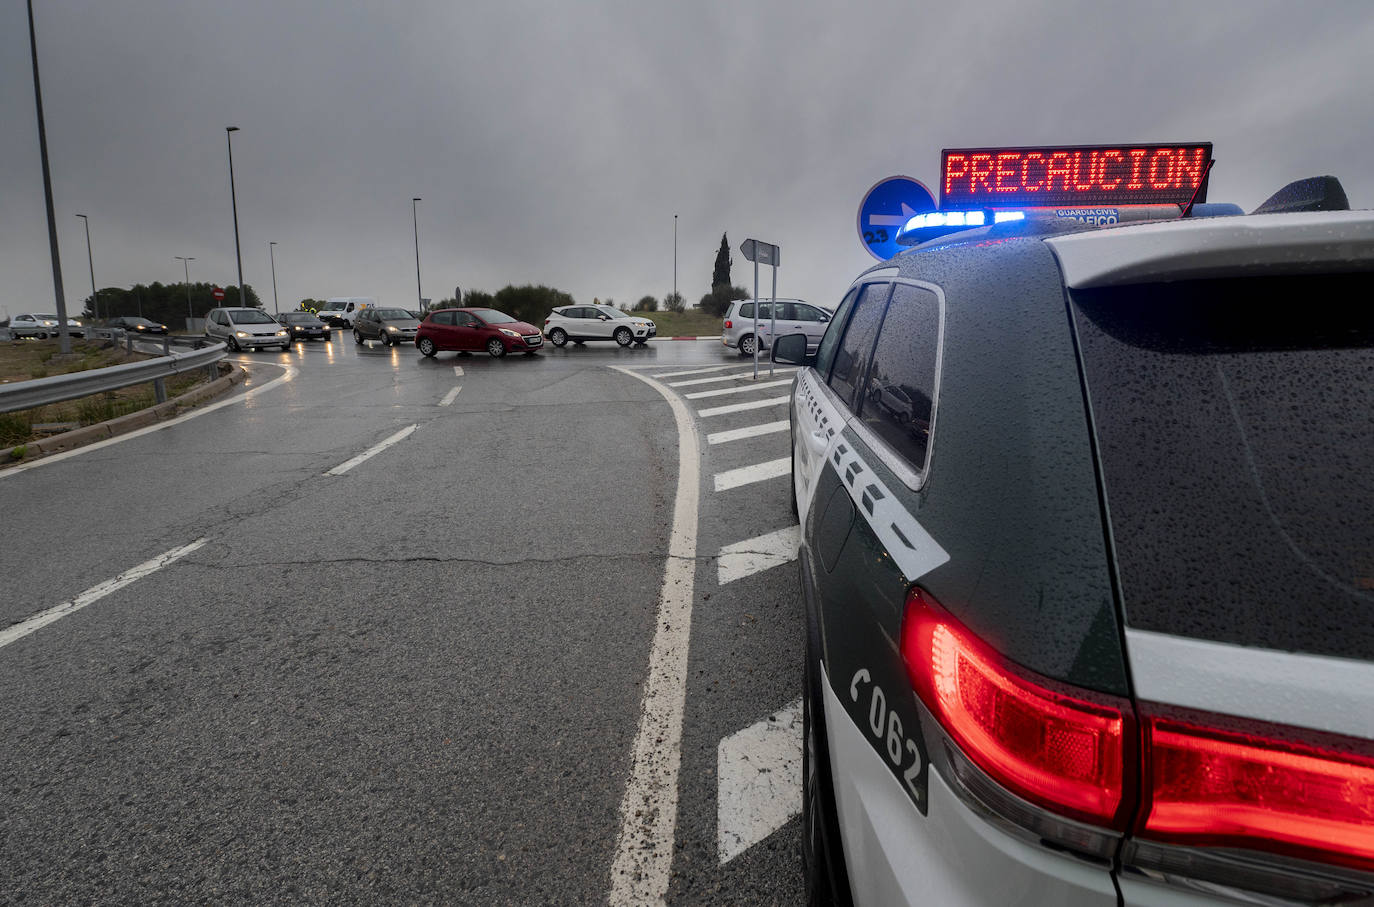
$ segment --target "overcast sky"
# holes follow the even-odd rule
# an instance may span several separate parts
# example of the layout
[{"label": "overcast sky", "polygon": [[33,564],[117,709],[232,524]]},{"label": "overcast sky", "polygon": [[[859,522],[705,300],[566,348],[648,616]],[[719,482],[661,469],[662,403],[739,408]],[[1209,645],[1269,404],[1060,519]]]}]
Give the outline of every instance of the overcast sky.
[{"label": "overcast sky", "polygon": [[[272,306],[268,241],[277,242],[277,286],[283,309],[308,296],[367,295],[403,305],[416,300],[411,198],[417,196],[423,295],[439,300],[460,286],[493,291],[509,283],[546,283],[586,301],[661,296],[673,287],[673,215],[678,219],[678,286],[690,302],[706,292],[721,232],[729,232],[737,285],[751,282],[737,245],[750,236],[782,246],[779,293],[832,304],[869,258],[856,234],[856,210],[866,189],[887,175],[906,174],[937,186],[940,148],[1009,144],[1215,142],[1210,198],[1252,208],[1289,179],[1330,173],[1340,177],[1355,207],[1374,207],[1374,3],[1140,2],[817,3],[624,0],[620,2],[245,0],[37,0],[35,14],[63,278],[73,309],[90,293],[81,212],[90,216],[98,285],[181,281],[179,256],[195,256],[190,277],[225,284],[236,282],[225,127],[235,124],[234,157],[245,280]],[[0,24],[0,314],[54,308],[24,3],[2,0]]]}]

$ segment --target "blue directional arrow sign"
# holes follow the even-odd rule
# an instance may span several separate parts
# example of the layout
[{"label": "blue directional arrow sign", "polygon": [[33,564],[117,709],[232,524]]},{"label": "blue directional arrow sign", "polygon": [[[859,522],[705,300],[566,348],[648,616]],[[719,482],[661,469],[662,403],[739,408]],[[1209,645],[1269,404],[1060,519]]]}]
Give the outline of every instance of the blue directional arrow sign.
[{"label": "blue directional arrow sign", "polygon": [[913,215],[936,211],[937,207],[934,197],[928,188],[918,180],[904,176],[893,176],[878,182],[865,195],[858,212],[858,232],[865,249],[880,261],[886,261],[905,248],[896,242],[896,233]]}]

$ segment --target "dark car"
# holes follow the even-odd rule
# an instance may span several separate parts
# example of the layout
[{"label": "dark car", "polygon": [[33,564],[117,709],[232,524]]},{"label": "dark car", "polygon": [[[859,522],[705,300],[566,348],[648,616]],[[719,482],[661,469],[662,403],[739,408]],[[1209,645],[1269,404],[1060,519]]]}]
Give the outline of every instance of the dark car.
[{"label": "dark car", "polygon": [[415,339],[419,323],[407,309],[384,307],[369,307],[358,312],[353,322],[353,335],[356,343],[361,344],[366,340],[379,340],[385,345],[401,344]]},{"label": "dark car", "polygon": [[328,341],[331,336],[329,327],[314,314],[307,312],[286,312],[277,316],[277,321],[288,330],[292,341],[299,339],[318,339]]},{"label": "dark car", "polygon": [[1374,890],[1374,435],[1370,377],[1374,372],[1374,212],[1312,208],[1291,213],[1181,217],[1181,205],[1157,222],[1097,228],[1036,215],[926,242],[862,273],[843,297],[815,355],[799,333],[777,339],[774,360],[800,365],[791,400],[792,491],[800,522],[801,610],[804,618],[803,835],[812,902],[1101,905],[1367,902]]},{"label": "dark car", "polygon": [[111,319],[106,326],[110,328],[121,329],[131,333],[148,334],[168,334],[168,329],[166,325],[154,322],[144,318],[135,316],[122,316]]},{"label": "dark car", "polygon": [[508,352],[535,353],[542,345],[543,339],[539,330],[532,325],[490,308],[453,308],[431,311],[419,326],[416,338],[416,347],[426,356],[433,356],[440,350],[485,351],[494,357],[504,356]]}]

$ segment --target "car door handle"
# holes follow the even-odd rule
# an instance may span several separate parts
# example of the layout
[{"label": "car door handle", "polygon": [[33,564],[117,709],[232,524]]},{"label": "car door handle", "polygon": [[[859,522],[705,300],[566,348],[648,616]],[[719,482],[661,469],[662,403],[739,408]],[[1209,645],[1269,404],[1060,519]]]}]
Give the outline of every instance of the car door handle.
[{"label": "car door handle", "polygon": [[828,445],[828,435],[822,430],[817,430],[807,433],[806,438],[807,447],[817,455],[823,455]]}]

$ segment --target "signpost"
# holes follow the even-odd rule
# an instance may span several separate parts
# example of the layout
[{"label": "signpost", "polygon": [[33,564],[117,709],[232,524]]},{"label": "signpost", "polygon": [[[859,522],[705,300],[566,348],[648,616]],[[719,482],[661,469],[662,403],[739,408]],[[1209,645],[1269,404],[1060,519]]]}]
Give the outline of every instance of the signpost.
[{"label": "signpost", "polygon": [[[758,289],[758,267],[760,263],[772,266],[772,302],[769,307],[771,320],[770,335],[776,342],[776,305],[777,269],[780,262],[780,250],[778,246],[747,238],[740,247],[746,259],[754,263],[754,295],[753,318],[754,360],[753,377],[756,381],[758,374],[758,358],[760,346],[758,327],[759,294]],[[775,372],[770,355],[770,377]]]},{"label": "signpost", "polygon": [[890,259],[905,248],[896,241],[897,234],[910,218],[918,214],[937,211],[935,197],[926,186],[918,180],[904,176],[895,176],[879,181],[865,194],[858,211],[858,232],[865,249],[880,262]]}]

